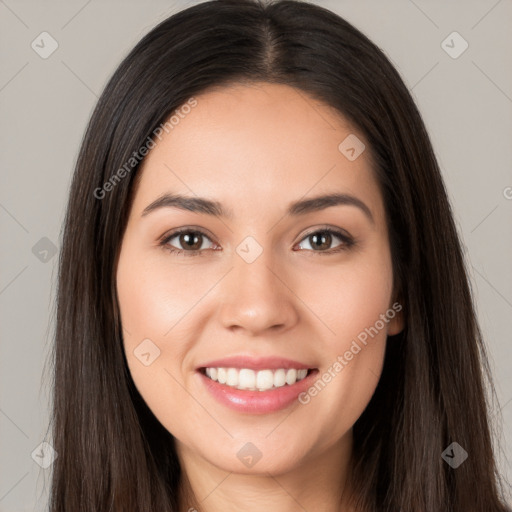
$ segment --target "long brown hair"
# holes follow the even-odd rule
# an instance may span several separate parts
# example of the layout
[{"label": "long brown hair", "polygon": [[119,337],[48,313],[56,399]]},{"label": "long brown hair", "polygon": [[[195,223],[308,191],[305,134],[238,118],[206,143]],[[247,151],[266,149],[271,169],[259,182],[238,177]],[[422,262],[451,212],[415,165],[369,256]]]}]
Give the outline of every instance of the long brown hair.
[{"label": "long brown hair", "polygon": [[[260,81],[288,84],[335,108],[366,136],[374,161],[374,171],[383,195],[389,228],[394,273],[404,308],[406,328],[388,343],[383,372],[374,396],[354,426],[353,478],[360,510],[395,512],[504,512],[503,486],[495,463],[490,407],[495,395],[485,349],[476,318],[461,246],[438,165],[420,113],[397,71],[379,48],[344,19],[319,6],[298,1],[216,0],[192,6],[166,19],[147,34],[124,59],[107,84],[90,119],[78,157],[70,192],[59,263],[52,415],[53,448],[59,453],[53,465],[50,512],[179,511],[178,490],[183,477],[174,447],[174,437],[159,423],[136,390],[128,369],[124,353],[115,282],[115,268],[131,202],[131,194],[139,164],[118,172],[171,114],[193,96],[230,83]],[[455,441],[470,455],[456,470],[440,456]]]}]

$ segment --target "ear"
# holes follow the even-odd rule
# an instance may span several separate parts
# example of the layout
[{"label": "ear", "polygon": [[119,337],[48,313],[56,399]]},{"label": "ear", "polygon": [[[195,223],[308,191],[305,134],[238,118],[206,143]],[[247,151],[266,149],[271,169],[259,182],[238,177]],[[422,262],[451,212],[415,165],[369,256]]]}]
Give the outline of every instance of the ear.
[{"label": "ear", "polygon": [[403,300],[396,300],[391,304],[387,314],[388,318],[390,318],[387,329],[388,336],[393,336],[402,332],[405,326]]}]

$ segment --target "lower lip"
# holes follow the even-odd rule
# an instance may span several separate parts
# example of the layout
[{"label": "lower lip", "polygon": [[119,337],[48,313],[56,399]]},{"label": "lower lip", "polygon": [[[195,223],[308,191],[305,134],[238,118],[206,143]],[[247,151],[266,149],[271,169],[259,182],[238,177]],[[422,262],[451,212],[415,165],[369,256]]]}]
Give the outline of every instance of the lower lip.
[{"label": "lower lip", "polygon": [[222,404],[236,411],[254,414],[265,414],[281,410],[286,408],[296,401],[300,393],[304,392],[312,383],[319,370],[314,369],[306,377],[292,385],[287,385],[266,391],[258,391],[240,390],[236,388],[225,385],[211,379],[202,373],[198,372],[209,392]]}]

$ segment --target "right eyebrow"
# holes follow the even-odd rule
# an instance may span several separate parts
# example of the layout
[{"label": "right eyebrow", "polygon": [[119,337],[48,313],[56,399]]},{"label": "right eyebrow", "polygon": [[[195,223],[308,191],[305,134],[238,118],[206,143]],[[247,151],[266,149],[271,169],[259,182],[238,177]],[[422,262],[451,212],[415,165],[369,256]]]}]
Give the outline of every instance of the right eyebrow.
[{"label": "right eyebrow", "polygon": [[141,216],[145,216],[151,212],[164,207],[173,207],[198,213],[201,213],[218,217],[226,217],[232,219],[234,214],[230,211],[225,211],[222,205],[217,201],[213,201],[208,199],[196,197],[190,197],[174,194],[164,194],[146,207],[143,211]]}]

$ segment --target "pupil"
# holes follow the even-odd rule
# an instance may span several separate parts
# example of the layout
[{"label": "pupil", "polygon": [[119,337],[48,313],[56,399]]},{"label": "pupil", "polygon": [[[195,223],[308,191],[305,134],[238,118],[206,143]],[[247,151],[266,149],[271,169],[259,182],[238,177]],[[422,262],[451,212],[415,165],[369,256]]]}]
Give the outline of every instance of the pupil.
[{"label": "pupil", "polygon": [[329,233],[323,232],[319,234],[312,235],[313,241],[313,245],[317,245],[318,248],[328,249],[330,245],[331,240],[331,236]]},{"label": "pupil", "polygon": [[198,234],[184,234],[180,235],[180,242],[184,246],[189,246],[187,247],[193,250],[199,249],[201,246],[200,235]]}]

